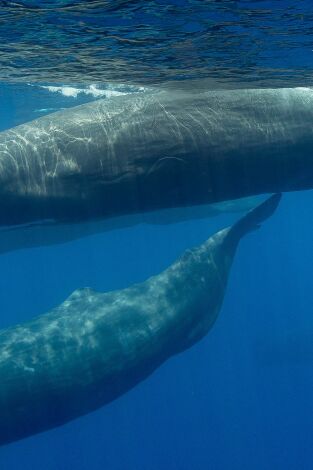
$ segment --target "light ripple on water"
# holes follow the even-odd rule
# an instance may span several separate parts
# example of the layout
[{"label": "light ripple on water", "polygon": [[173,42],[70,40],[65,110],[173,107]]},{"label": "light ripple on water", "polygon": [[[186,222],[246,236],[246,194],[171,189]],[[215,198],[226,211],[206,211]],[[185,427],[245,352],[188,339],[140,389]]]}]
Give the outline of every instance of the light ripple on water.
[{"label": "light ripple on water", "polygon": [[166,1],[162,0],[128,1],[123,0],[91,1],[64,0],[52,1],[27,0],[21,1],[0,1],[0,80],[11,81],[25,81],[59,83],[82,83],[89,84],[109,82],[147,84],[168,84],[179,81],[181,87],[187,79],[207,79],[206,87],[289,86],[311,84],[313,44],[312,34],[313,18],[311,3],[305,0],[277,2],[258,1],[178,0]]}]

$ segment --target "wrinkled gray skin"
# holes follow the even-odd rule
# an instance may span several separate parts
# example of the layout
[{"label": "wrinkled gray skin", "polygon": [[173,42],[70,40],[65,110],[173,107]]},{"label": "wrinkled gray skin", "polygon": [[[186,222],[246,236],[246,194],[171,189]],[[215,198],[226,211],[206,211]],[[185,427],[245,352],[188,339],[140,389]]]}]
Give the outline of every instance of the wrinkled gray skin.
[{"label": "wrinkled gray skin", "polygon": [[[18,226],[26,230],[42,224],[54,231],[51,237],[45,232],[43,242],[63,241],[59,226],[67,226],[65,238],[70,239],[84,234],[89,229],[78,229],[77,225],[91,221],[107,221],[109,226],[130,225],[139,221],[137,216],[162,209],[190,207],[234,199],[256,194],[313,188],[313,90],[297,89],[211,91],[191,94],[170,90],[157,90],[94,102],[52,114],[0,134],[0,228]],[[119,218],[126,216],[129,220],[121,223]],[[41,244],[39,235],[37,240],[33,244]],[[70,225],[76,225],[71,234]]]},{"label": "wrinkled gray skin", "polygon": [[237,245],[241,236],[254,229],[275,210],[279,200],[278,195],[271,198],[231,227],[218,232],[197,248],[187,251],[165,271],[140,284],[118,291],[99,293],[88,288],[75,291],[64,303],[50,312],[27,323],[3,330],[0,334],[0,444],[8,443],[62,424],[91,411],[118,397],[144,379],[171,356],[184,350],[192,345],[206,334],[216,319],[223,300],[228,274]]}]

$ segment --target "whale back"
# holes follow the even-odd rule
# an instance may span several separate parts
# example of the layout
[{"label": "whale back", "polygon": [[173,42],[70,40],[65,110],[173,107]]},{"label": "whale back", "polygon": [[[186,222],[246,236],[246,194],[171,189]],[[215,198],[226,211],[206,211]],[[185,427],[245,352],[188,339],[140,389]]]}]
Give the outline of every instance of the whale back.
[{"label": "whale back", "polygon": [[313,144],[312,122],[313,110],[313,94],[311,90],[276,89],[268,90],[209,91],[196,94],[161,90],[93,102],[46,116],[4,132],[0,133],[0,226],[25,228],[25,224],[41,223],[46,221],[65,224],[104,220],[166,209],[190,207],[230,200],[252,195],[312,188],[313,178],[312,148]]}]

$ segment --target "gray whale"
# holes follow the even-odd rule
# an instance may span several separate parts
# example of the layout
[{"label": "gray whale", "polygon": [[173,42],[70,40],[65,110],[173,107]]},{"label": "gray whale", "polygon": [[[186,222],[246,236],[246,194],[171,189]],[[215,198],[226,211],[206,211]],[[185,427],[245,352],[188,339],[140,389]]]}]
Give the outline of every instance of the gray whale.
[{"label": "gray whale", "polygon": [[274,195],[229,228],[219,231],[200,246],[186,252],[165,271],[141,283],[119,291],[99,293],[88,288],[76,290],[65,302],[51,311],[27,323],[0,331],[0,444],[5,444],[63,424],[108,403],[127,391],[145,378],[170,357],[190,347],[207,333],[215,321],[223,301],[228,275],[238,242],[245,233],[258,228],[259,224],[273,213],[279,203],[280,195]]},{"label": "gray whale", "polygon": [[[138,223],[149,214],[165,209],[195,207],[260,194],[313,188],[313,89],[271,89],[216,91],[188,93],[182,91],[158,90],[101,100],[51,114],[4,132],[0,133],[0,229],[10,231],[8,238],[12,236],[12,229],[23,229],[22,239],[8,244],[4,250],[13,249],[24,243],[29,246],[68,240],[99,230]],[[38,231],[38,227],[46,227],[43,236],[28,234],[30,230]],[[97,222],[92,228],[87,224],[91,222]],[[192,217],[192,209],[186,217]]]}]

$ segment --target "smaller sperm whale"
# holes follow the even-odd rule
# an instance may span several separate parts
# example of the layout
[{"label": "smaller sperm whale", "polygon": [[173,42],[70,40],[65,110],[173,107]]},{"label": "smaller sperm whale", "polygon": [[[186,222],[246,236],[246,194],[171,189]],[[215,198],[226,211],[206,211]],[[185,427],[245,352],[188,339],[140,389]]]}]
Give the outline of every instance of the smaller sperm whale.
[{"label": "smaller sperm whale", "polygon": [[5,444],[53,428],[94,410],[117,398],[143,380],[170,357],[185,350],[205,336],[215,322],[223,301],[228,275],[237,246],[242,236],[255,229],[276,210],[281,195],[275,194],[230,227],[219,231],[198,247],[187,251],[163,272],[143,282],[121,290],[104,293],[96,292],[89,288],[79,289],[60,305],[50,312],[25,323],[0,331],[0,445]]}]

